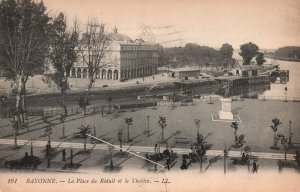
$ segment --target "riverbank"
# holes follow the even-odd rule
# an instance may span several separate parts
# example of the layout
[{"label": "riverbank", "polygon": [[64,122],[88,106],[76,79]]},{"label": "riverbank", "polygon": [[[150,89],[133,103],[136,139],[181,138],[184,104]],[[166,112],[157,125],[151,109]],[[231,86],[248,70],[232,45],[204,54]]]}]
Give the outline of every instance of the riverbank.
[{"label": "riverbank", "polygon": [[271,55],[264,55],[265,58],[276,60],[280,61],[284,61],[295,62],[300,63],[300,59],[295,58],[291,58],[277,57],[275,55],[275,57]]}]

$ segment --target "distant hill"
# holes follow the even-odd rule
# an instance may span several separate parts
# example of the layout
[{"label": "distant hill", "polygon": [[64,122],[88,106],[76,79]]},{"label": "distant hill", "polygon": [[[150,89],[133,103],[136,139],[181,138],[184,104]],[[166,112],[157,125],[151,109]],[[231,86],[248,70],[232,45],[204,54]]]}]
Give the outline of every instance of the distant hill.
[{"label": "distant hill", "polygon": [[265,56],[270,58],[274,58],[280,60],[295,61],[300,62],[300,47],[298,46],[286,46],[284,47],[279,48],[275,51],[269,52],[265,52]]}]

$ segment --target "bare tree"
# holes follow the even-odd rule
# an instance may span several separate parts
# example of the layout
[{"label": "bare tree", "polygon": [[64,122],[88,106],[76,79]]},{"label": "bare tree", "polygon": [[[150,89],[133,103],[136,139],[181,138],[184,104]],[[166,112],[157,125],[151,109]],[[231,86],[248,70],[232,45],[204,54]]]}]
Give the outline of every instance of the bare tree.
[{"label": "bare tree", "polygon": [[53,19],[52,26],[51,34],[49,60],[50,58],[51,65],[54,69],[54,72],[46,75],[46,77],[51,79],[57,85],[60,90],[62,98],[62,106],[64,110],[64,114],[63,117],[67,117],[67,108],[65,102],[65,98],[67,91],[69,88],[68,78],[69,78],[71,69],[77,59],[78,45],[78,39],[79,33],[77,21],[76,19],[70,32],[67,29],[66,18],[62,12],[58,16]]},{"label": "bare tree", "polygon": [[16,87],[15,115],[16,117],[18,126],[16,126],[18,132],[19,128],[23,126],[25,113],[25,90],[28,77],[41,72],[44,67],[44,60],[48,51],[48,41],[49,23],[50,19],[46,13],[45,14],[46,9],[42,1],[38,3],[34,2],[36,1],[28,0],[19,1],[14,0],[0,1],[0,58],[2,67],[4,70],[6,79],[11,80],[15,83]]},{"label": "bare tree", "polygon": [[99,24],[99,22],[95,19],[88,22],[87,27],[85,32],[82,36],[80,43],[80,50],[82,58],[83,63],[87,65],[87,69],[89,77],[89,82],[88,87],[81,99],[82,99],[81,105],[84,110],[84,114],[86,114],[86,107],[88,104],[88,96],[90,93],[94,82],[96,77],[96,72],[99,71],[101,66],[105,64],[105,58],[110,50],[111,48],[111,43],[112,39],[110,35],[105,30],[104,24]]},{"label": "bare tree", "polygon": [[159,124],[159,126],[162,130],[162,142],[164,142],[164,128],[167,126],[166,117],[162,116],[159,116],[158,126]]}]

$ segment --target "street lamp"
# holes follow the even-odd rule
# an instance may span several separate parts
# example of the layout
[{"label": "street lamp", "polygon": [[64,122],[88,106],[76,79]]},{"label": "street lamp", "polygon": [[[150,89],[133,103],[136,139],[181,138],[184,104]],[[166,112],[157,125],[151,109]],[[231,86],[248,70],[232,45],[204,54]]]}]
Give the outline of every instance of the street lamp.
[{"label": "street lamp", "polygon": [[230,149],[230,146],[229,148],[225,148],[224,151],[224,173],[225,175],[227,170],[225,169],[227,168],[226,164],[226,160],[228,156],[228,153]]},{"label": "street lamp", "polygon": [[292,137],[293,133],[291,131],[292,121],[289,121],[289,136],[288,145],[291,146],[292,144]]},{"label": "street lamp", "polygon": [[285,90],[285,102],[287,102],[287,89],[288,91],[287,87],[287,85],[284,90]]},{"label": "street lamp", "polygon": [[133,121],[131,116],[130,118],[125,118],[125,123],[126,121],[128,131],[127,134],[127,138],[128,142],[130,142],[129,131],[129,126],[132,125]]}]

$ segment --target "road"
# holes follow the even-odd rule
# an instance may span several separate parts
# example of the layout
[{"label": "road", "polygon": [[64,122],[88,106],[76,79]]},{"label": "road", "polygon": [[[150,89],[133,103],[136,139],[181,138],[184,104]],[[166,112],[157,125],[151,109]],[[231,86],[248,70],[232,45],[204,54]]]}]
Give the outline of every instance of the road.
[{"label": "road", "polygon": [[[284,160],[284,154],[282,153],[275,153],[255,152],[251,152],[251,156],[258,159],[267,159],[280,160]],[[154,147],[144,146],[137,146],[123,145],[123,151],[135,152],[137,154],[142,152],[145,153],[153,153],[154,151]],[[83,143],[60,142],[52,141],[51,144],[52,148],[72,148],[83,149],[84,145]],[[40,147],[45,147],[47,143],[47,141],[42,141],[34,140],[36,141],[26,140],[18,140],[18,146],[29,145],[31,145],[31,141],[33,146]],[[107,144],[93,144],[87,143],[86,145],[87,149],[89,149],[93,148],[94,149],[105,150],[109,149]],[[224,154],[222,150],[208,150],[206,154],[209,156],[223,156]],[[187,154],[191,152],[191,149],[177,148],[172,148],[173,152],[181,155],[182,154]],[[0,145],[14,145],[14,140],[12,139],[0,139]],[[229,151],[228,154],[229,157],[241,157],[241,152],[239,151]],[[294,156],[296,155],[292,154],[287,154],[287,160],[295,160]]]}]

